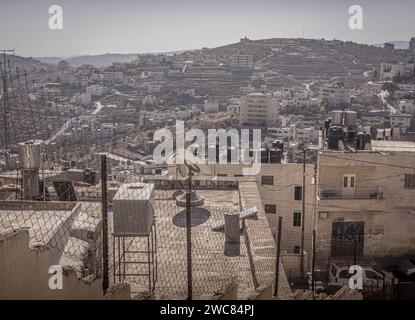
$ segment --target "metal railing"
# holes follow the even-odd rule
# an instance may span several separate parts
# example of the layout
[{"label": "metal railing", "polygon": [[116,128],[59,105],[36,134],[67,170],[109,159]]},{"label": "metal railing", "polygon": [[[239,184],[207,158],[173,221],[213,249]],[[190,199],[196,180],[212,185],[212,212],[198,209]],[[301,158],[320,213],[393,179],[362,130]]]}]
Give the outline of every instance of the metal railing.
[{"label": "metal railing", "polygon": [[341,189],[331,188],[325,188],[319,190],[319,195],[320,199],[328,200],[333,199],[383,199],[383,192],[379,191],[375,188],[357,188],[353,191],[348,191],[346,192]]}]

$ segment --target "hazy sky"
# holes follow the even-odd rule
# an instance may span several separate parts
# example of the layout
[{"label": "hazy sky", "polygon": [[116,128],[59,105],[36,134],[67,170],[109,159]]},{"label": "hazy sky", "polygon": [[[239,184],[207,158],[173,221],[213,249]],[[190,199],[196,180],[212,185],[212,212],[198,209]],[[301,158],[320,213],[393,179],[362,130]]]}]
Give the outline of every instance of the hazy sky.
[{"label": "hazy sky", "polygon": [[[334,38],[372,44],[393,40],[406,40],[415,35],[415,0],[284,0],[153,0],[147,1],[139,0],[0,0],[0,48],[15,48],[18,55],[29,56],[65,56],[82,54],[156,52],[213,47],[238,41],[243,36],[253,39],[281,37],[301,37],[303,32],[306,38]],[[355,3],[363,7],[363,30],[350,30],[348,26],[349,17],[348,8]],[[48,25],[49,17],[48,8],[54,4],[63,6],[63,30],[50,30]]]}]

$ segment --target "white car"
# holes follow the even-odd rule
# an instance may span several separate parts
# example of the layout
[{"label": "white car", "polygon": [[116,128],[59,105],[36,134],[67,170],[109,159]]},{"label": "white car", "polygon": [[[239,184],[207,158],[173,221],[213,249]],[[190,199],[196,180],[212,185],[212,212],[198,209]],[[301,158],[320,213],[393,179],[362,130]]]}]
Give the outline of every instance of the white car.
[{"label": "white car", "polygon": [[415,258],[411,258],[400,262],[398,265],[398,271],[406,275],[410,280],[415,281]]},{"label": "white car", "polygon": [[[392,274],[383,270],[375,269],[371,266],[362,266],[363,272],[363,286],[377,286],[380,290],[383,286],[383,279],[389,283],[395,283],[396,281]],[[345,265],[332,263],[329,268],[329,283],[338,284],[344,286],[349,286],[349,279],[353,274],[349,273],[349,266]]]}]

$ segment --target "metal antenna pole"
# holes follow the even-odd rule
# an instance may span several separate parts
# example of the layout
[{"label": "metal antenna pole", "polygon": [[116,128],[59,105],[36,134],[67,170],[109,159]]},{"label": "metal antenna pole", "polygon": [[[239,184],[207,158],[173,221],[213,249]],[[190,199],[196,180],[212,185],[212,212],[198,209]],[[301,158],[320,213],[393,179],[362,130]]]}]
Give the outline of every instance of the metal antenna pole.
[{"label": "metal antenna pole", "polygon": [[8,102],[7,81],[7,76],[6,57],[6,53],[14,53],[15,51],[14,49],[10,50],[11,49],[0,49],[0,53],[1,51],[3,55],[3,63],[4,69],[1,68],[3,87],[3,114],[5,130],[5,162],[6,170],[7,170],[9,166],[8,155],[9,141],[8,122]]},{"label": "metal antenna pole", "polygon": [[306,149],[304,146],[303,153],[303,172],[302,193],[302,209],[301,230],[301,253],[300,251],[301,259],[301,263],[300,267],[301,277],[304,277],[304,248],[305,228],[305,200],[306,170]]},{"label": "metal antenna pole", "polygon": [[188,300],[192,300],[192,255],[191,232],[191,202],[192,180],[192,170],[189,166],[188,187],[186,198],[186,221],[187,243],[187,268],[188,288]]},{"label": "metal antenna pole", "polygon": [[282,217],[278,217],[278,231],[277,238],[276,257],[276,267],[275,272],[274,291],[274,297],[278,297],[279,282],[280,266],[281,243],[281,239],[282,221]]}]

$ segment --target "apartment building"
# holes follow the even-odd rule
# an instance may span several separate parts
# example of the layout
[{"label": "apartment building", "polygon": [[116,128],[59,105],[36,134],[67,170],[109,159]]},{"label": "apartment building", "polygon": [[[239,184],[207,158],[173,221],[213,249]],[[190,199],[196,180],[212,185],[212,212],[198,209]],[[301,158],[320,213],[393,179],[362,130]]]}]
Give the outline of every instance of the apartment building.
[{"label": "apartment building", "polygon": [[245,96],[241,97],[240,106],[240,125],[248,124],[246,125],[265,126],[272,126],[276,121],[278,117],[279,112],[278,103],[277,99],[273,97],[271,93],[252,93]]},{"label": "apartment building", "polygon": [[231,66],[234,68],[239,68],[252,69],[253,67],[253,59],[252,55],[233,55],[231,61]]},{"label": "apartment building", "polygon": [[415,240],[414,236],[415,224],[415,143],[399,141],[375,141],[371,140],[371,150],[340,151],[324,148],[320,149],[318,164],[318,190],[316,216],[317,234],[316,242],[318,263],[327,264],[327,259],[333,257],[366,257],[373,258],[396,257],[415,254]]},{"label": "apartment building", "polygon": [[89,94],[93,97],[100,96],[104,94],[106,89],[105,88],[104,86],[100,85],[89,85],[88,87],[87,85],[86,92]]},{"label": "apartment building", "polygon": [[338,84],[330,86],[326,86],[320,89],[320,100],[327,103],[329,107],[335,107],[340,105],[349,104],[350,104],[350,90],[341,85]]},{"label": "apartment building", "polygon": [[123,81],[123,72],[119,71],[104,71],[103,74],[104,81],[108,83],[121,82]]},{"label": "apartment building", "polygon": [[395,64],[385,63],[381,63],[380,68],[380,79],[383,81],[388,81],[393,80],[395,76],[404,77],[408,77],[412,75],[414,71],[414,64],[412,63],[401,63]]},{"label": "apartment building", "polygon": [[206,100],[203,105],[203,108],[204,112],[209,113],[217,113],[219,110],[219,102],[217,101],[212,101]]}]

